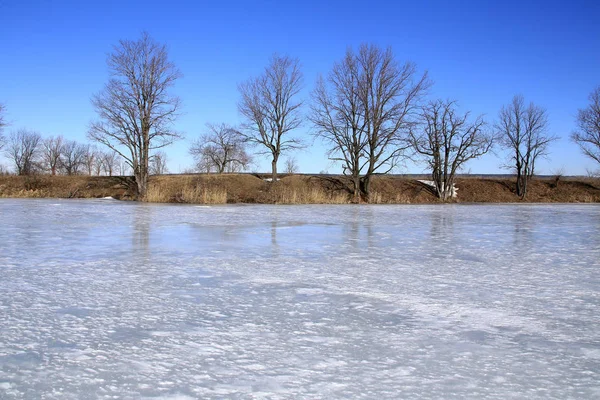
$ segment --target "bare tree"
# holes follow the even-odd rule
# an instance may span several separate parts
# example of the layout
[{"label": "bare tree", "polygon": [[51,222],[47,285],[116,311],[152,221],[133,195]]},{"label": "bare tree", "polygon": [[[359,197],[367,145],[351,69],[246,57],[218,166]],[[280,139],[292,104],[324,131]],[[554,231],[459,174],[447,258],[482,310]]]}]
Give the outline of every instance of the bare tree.
[{"label": "bare tree", "polygon": [[558,137],[547,134],[548,122],[546,110],[531,103],[527,107],[522,96],[516,95],[508,106],[503,106],[499,114],[499,120],[497,127],[500,144],[510,152],[511,164],[510,168],[514,168],[517,176],[517,195],[522,198],[526,197],[529,182],[535,172],[535,164],[538,158],[548,155],[548,145]]},{"label": "bare tree", "polygon": [[131,168],[129,164],[123,157],[119,157],[117,167],[118,167],[119,175],[122,176],[127,176],[131,175]]},{"label": "bare tree", "polygon": [[172,127],[180,108],[180,99],[169,94],[169,90],[181,75],[180,71],[169,61],[166,47],[154,41],[146,32],[138,41],[122,40],[108,57],[108,66],[112,76],[102,92],[93,97],[92,102],[101,120],[92,124],[89,133],[89,138],[105,145],[125,159],[132,168],[136,183],[137,199],[144,200],[146,196],[149,172],[150,152],[170,144],[181,136]]},{"label": "bare tree", "polygon": [[357,201],[360,197],[360,179],[365,163],[367,140],[367,122],[360,96],[360,76],[359,67],[353,52],[348,50],[343,61],[335,64],[326,81],[321,76],[312,95],[313,99],[312,110],[310,118],[316,129],[316,135],[324,140],[329,146],[328,155],[331,160],[341,162],[344,174],[352,177],[354,197]]},{"label": "bare tree", "polygon": [[571,138],[574,142],[578,144],[584,154],[600,164],[600,85],[589,95],[590,104],[587,108],[578,110],[577,120],[578,130],[572,133]]},{"label": "bare tree", "polygon": [[150,175],[160,175],[164,174],[168,172],[167,165],[167,161],[168,159],[166,153],[162,151],[160,151],[153,154],[150,158]]},{"label": "bare tree", "polygon": [[[84,149],[86,150],[83,158],[82,163],[84,165],[88,175],[92,176],[97,168],[99,163],[101,159],[101,152],[94,146],[89,145]],[[96,174],[99,175],[99,173]]]},{"label": "bare tree", "polygon": [[54,137],[50,137],[43,140],[41,144],[41,162],[43,169],[50,172],[52,175],[56,175],[61,165],[60,161],[63,149],[64,139],[62,136],[58,136]]},{"label": "bare tree", "polygon": [[285,172],[289,174],[294,174],[298,172],[298,166],[297,159],[294,157],[289,157],[286,159],[285,166]]},{"label": "bare tree", "polygon": [[456,173],[467,161],[480,157],[490,150],[493,140],[492,136],[484,131],[485,122],[481,116],[469,122],[469,113],[458,114],[456,110],[456,102],[449,100],[437,100],[430,103],[422,108],[422,123],[412,129],[409,135],[409,140],[414,151],[429,165],[437,194],[439,198],[445,201],[452,197],[453,187]]},{"label": "bare tree", "polygon": [[298,60],[285,56],[274,55],[262,75],[238,86],[242,97],[238,107],[239,111],[247,121],[243,124],[242,135],[250,143],[265,147],[262,153],[271,155],[272,177],[274,183],[277,179],[277,163],[281,154],[291,150],[303,147],[300,140],[290,136],[290,132],[299,127],[301,123],[299,112],[303,102],[296,100],[302,87],[302,76]]},{"label": "bare tree", "polygon": [[251,162],[251,156],[246,152],[244,139],[240,132],[226,124],[214,125],[207,123],[208,133],[192,144],[189,151],[196,161],[197,168],[201,171],[214,169],[217,173],[232,172],[239,172],[247,169]]},{"label": "bare tree", "polygon": [[105,156],[104,152],[100,151],[97,151],[95,155],[93,162],[93,171],[92,171],[94,175],[98,176],[102,175],[102,174],[104,170],[104,156]]},{"label": "bare tree", "polygon": [[311,120],[316,128],[316,135],[329,144],[329,158],[342,163],[343,173],[352,177],[355,200],[361,195],[369,196],[371,177],[377,173],[387,173],[395,167],[400,157],[408,146],[408,131],[417,123],[419,107],[423,96],[430,84],[426,73],[419,76],[413,63],[408,62],[401,65],[396,61],[390,48],[383,50],[378,47],[362,44],[357,54],[349,49],[341,62],[335,64],[326,80],[320,79],[314,92]]},{"label": "bare tree", "polygon": [[105,174],[109,176],[113,176],[113,174],[117,169],[120,157],[118,154],[113,151],[102,152],[102,166]]},{"label": "bare tree", "polygon": [[207,154],[200,153],[196,154],[192,154],[193,149],[191,147],[190,152],[193,156],[195,163],[194,167],[189,169],[187,173],[199,172],[208,174],[215,171],[215,167],[210,158]]},{"label": "bare tree", "polygon": [[66,175],[76,175],[80,173],[81,169],[86,163],[86,157],[89,153],[90,146],[79,143],[75,141],[65,141],[63,148],[61,159],[61,166]]},{"label": "bare tree", "polygon": [[5,155],[14,163],[16,171],[18,175],[29,175],[35,172],[37,159],[40,149],[41,137],[39,133],[24,129],[20,129],[11,133],[8,140],[8,144],[5,150]]}]

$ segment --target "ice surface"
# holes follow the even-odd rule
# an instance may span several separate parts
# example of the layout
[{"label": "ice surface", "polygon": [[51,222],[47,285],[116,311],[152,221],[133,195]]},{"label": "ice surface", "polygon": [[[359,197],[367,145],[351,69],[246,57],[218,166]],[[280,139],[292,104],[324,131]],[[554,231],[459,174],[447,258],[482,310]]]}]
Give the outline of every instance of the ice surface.
[{"label": "ice surface", "polygon": [[451,399],[583,399],[600,398],[600,207],[595,205],[301,206],[224,206],[202,207],[71,200],[0,200],[0,399],[164,398],[169,399],[223,398],[245,399],[334,398],[371,399],[428,398]]}]

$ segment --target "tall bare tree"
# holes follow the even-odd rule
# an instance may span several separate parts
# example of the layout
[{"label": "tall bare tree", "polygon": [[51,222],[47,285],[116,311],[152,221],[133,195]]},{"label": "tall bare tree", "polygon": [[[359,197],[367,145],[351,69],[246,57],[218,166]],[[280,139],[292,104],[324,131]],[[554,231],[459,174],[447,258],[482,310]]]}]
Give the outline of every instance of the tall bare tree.
[{"label": "tall bare tree", "polygon": [[51,175],[56,175],[61,165],[61,156],[63,151],[64,139],[61,135],[54,137],[49,137],[43,140],[41,144],[41,163],[43,168],[51,173]]},{"label": "tall bare tree", "polygon": [[437,194],[439,198],[445,201],[451,198],[456,173],[467,161],[480,157],[490,150],[493,140],[492,135],[484,131],[485,122],[481,116],[469,122],[469,113],[462,114],[456,113],[456,101],[446,100],[438,100],[429,103],[422,108],[422,123],[412,129],[409,134],[409,141],[414,151],[429,165]]},{"label": "tall bare tree", "polygon": [[[104,170],[104,152],[100,151],[96,151],[92,160],[92,164],[90,165],[91,169],[88,169],[89,175],[92,175],[101,176]],[[87,163],[87,156],[86,158],[86,165]]]},{"label": "tall bare tree", "polygon": [[264,147],[262,153],[271,155],[272,177],[274,183],[277,179],[277,165],[280,155],[291,150],[303,147],[302,142],[297,138],[291,136],[289,133],[301,125],[300,109],[303,103],[296,99],[302,87],[302,75],[298,60],[285,56],[274,55],[262,75],[239,85],[241,100],[238,105],[239,111],[246,120],[241,133],[247,142]]},{"label": "tall bare tree", "polygon": [[239,172],[247,169],[251,162],[251,156],[246,152],[244,138],[240,132],[226,124],[215,125],[211,124],[207,124],[208,132],[192,144],[189,151],[195,160],[198,170],[203,171],[209,171],[213,170],[218,173],[231,172]]},{"label": "tall bare tree", "polygon": [[122,176],[130,176],[131,174],[131,168],[129,164],[123,157],[119,157],[117,166],[119,175]]},{"label": "tall bare tree", "polygon": [[91,176],[93,175],[99,161],[101,152],[95,146],[91,145],[85,148],[85,154],[83,158],[83,165],[88,175]]},{"label": "tall bare tree", "polygon": [[500,110],[497,128],[500,144],[509,151],[511,163],[510,168],[515,170],[517,178],[516,190],[519,197],[525,198],[527,194],[528,184],[535,172],[535,164],[539,157],[547,156],[549,144],[558,138],[548,134],[548,120],[546,110],[532,103],[526,106],[523,96],[518,95],[513,98],[511,103],[505,106]]},{"label": "tall bare tree", "polygon": [[399,159],[408,146],[408,131],[417,123],[419,107],[423,96],[430,85],[426,72],[419,76],[415,64],[408,62],[399,65],[390,48],[383,50],[376,46],[362,44],[356,54],[352,49],[348,49],[343,60],[335,65],[326,80],[320,79],[314,92],[311,119],[316,128],[316,134],[329,144],[329,159],[341,162],[344,174],[352,176],[354,195],[357,200],[361,194],[369,198],[371,177],[377,173],[387,173],[396,166]]},{"label": "tall bare tree", "polygon": [[64,142],[62,149],[61,159],[60,161],[61,167],[66,175],[78,175],[82,169],[86,164],[86,158],[90,150],[90,146],[78,142],[73,140],[69,140]]},{"label": "tall bare tree", "polygon": [[299,168],[298,165],[297,159],[294,157],[288,157],[285,162],[285,172],[288,174],[293,174],[297,173]]},{"label": "tall bare tree", "polygon": [[360,180],[366,161],[365,149],[367,145],[367,121],[360,95],[360,69],[353,52],[348,50],[343,60],[335,64],[326,81],[320,77],[312,94],[313,100],[310,118],[316,129],[316,135],[324,140],[329,147],[328,155],[331,160],[341,162],[344,174],[352,177],[354,198],[358,201],[360,197]]},{"label": "tall bare tree", "polygon": [[170,95],[169,90],[182,75],[173,63],[169,61],[166,47],[154,41],[147,33],[143,33],[141,38],[136,41],[122,40],[108,57],[108,66],[111,73],[111,78],[102,92],[93,97],[92,101],[100,120],[91,124],[89,135],[91,139],[103,144],[123,157],[132,168],[136,183],[137,197],[140,201],[145,199],[148,184],[150,152],[170,144],[181,136],[172,127],[180,108],[180,98]]},{"label": "tall bare tree", "polygon": [[102,166],[104,171],[106,175],[111,176],[117,171],[119,160],[121,158],[118,154],[113,151],[102,152]]},{"label": "tall bare tree", "polygon": [[578,111],[577,120],[578,130],[572,133],[571,138],[574,142],[578,144],[584,154],[600,164],[600,86],[597,86],[589,96],[590,103],[588,107]]},{"label": "tall bare tree", "polygon": [[29,175],[34,173],[36,169],[37,159],[39,155],[40,145],[42,139],[39,133],[21,128],[20,130],[14,131],[9,135],[8,144],[5,150],[5,155],[14,163],[16,171],[18,175]]},{"label": "tall bare tree", "polygon": [[155,175],[160,175],[164,174],[168,172],[167,165],[168,158],[166,153],[162,151],[158,151],[153,154],[150,158],[150,174]]}]

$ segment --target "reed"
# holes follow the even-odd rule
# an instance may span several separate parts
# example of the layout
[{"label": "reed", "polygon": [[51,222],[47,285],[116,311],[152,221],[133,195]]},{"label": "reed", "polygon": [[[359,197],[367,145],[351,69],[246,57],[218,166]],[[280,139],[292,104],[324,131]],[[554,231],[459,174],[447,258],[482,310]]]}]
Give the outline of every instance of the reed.
[{"label": "reed", "polygon": [[347,204],[350,202],[349,195],[345,193],[329,192],[317,187],[305,187],[301,186],[297,187],[291,186],[285,186],[278,189],[275,193],[275,203],[280,204]]},{"label": "reed", "polygon": [[225,189],[215,186],[202,184],[190,177],[184,177],[181,179],[173,180],[175,179],[166,180],[156,179],[152,182],[149,185],[146,197],[146,202],[159,203],[166,203],[173,202],[195,204],[223,204],[227,203],[228,194]]}]

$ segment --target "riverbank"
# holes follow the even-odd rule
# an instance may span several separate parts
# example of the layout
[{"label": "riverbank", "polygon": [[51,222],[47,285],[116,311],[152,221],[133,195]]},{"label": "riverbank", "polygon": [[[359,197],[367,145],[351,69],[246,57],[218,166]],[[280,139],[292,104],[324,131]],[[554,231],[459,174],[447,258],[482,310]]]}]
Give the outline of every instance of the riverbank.
[{"label": "riverbank", "polygon": [[[268,204],[346,204],[351,202],[350,183],[346,177],[326,175],[283,175],[274,185],[258,176],[250,174],[196,175],[154,175],[149,182],[148,202],[207,204],[245,203]],[[519,203],[523,202],[540,203],[583,203],[600,202],[600,180],[582,177],[554,178],[536,178],[531,182],[527,199],[522,201],[515,193],[515,180],[507,177],[495,178],[472,176],[464,176],[457,179],[458,197],[452,202]],[[27,198],[92,198],[111,197],[122,200],[132,200],[131,177],[82,176],[59,176],[37,175],[33,176],[0,176],[0,197]],[[430,188],[413,178],[398,176],[376,176],[373,181],[370,202],[376,204],[417,204],[438,203],[439,201]]]}]

